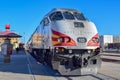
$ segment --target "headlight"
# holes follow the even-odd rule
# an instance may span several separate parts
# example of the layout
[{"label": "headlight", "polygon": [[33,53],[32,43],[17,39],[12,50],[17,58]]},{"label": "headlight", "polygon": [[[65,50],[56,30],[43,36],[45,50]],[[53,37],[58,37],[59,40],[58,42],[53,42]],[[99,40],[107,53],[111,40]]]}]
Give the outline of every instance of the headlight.
[{"label": "headlight", "polygon": [[59,37],[61,38],[58,38],[58,42],[64,42],[64,38],[63,37]]},{"label": "headlight", "polygon": [[68,37],[64,37],[64,39],[65,43],[71,42],[69,41],[72,40]]},{"label": "headlight", "polygon": [[66,43],[70,42],[71,39],[68,37],[60,37],[59,39],[58,37],[58,42],[62,42]]},{"label": "headlight", "polygon": [[72,50],[69,50],[69,53],[72,53]]},{"label": "headlight", "polygon": [[99,38],[95,37],[93,37],[92,40],[94,43],[99,43]]}]

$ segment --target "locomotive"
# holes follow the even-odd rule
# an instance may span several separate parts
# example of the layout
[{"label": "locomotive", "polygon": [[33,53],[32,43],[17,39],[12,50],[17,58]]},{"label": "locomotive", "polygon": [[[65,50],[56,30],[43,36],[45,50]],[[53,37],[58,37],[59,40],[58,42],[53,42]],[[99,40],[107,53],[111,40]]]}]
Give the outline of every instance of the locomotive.
[{"label": "locomotive", "polygon": [[[100,52],[100,45],[98,32],[94,23],[85,18],[85,17],[82,12],[79,11],[74,9],[60,8],[56,8],[52,10],[47,14],[44,17],[34,32],[28,42],[30,52],[31,51],[36,50],[37,54],[39,54],[40,57],[38,58],[44,63],[45,63],[53,68],[52,69],[56,70],[62,75],[77,75],[96,74],[98,69],[101,65]],[[36,34],[36,38],[35,36]]]}]

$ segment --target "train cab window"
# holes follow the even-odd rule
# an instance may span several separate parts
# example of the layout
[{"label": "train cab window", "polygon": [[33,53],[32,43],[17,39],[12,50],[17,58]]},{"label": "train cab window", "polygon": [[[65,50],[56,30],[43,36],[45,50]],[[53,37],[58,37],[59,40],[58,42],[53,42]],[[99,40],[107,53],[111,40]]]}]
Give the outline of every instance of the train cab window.
[{"label": "train cab window", "polygon": [[50,19],[51,21],[62,20],[63,18],[62,13],[60,12],[55,12],[50,15]]},{"label": "train cab window", "polygon": [[74,15],[78,20],[86,20],[86,19],[82,13],[79,13],[75,12]]},{"label": "train cab window", "polygon": [[44,26],[46,26],[50,23],[49,22],[48,18],[44,18],[43,23]]},{"label": "train cab window", "polygon": [[65,18],[65,19],[74,20],[75,19],[73,15],[69,12],[64,12],[63,14]]}]

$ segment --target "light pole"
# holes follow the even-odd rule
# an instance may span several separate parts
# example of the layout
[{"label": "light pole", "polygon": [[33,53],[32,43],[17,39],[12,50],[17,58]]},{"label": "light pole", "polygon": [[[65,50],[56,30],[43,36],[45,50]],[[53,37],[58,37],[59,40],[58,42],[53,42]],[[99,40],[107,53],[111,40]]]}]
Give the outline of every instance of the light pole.
[{"label": "light pole", "polygon": [[24,44],[26,44],[25,37],[25,32],[23,32],[24,37],[23,35],[24,40]]}]

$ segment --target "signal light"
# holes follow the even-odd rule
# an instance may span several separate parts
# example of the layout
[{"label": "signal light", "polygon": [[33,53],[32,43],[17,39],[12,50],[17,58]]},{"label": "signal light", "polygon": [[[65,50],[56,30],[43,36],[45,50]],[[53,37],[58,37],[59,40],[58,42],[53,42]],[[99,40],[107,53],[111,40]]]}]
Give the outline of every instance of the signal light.
[{"label": "signal light", "polygon": [[58,42],[64,42],[64,38],[63,37],[59,37],[61,38],[58,38]]},{"label": "signal light", "polygon": [[99,43],[99,38],[95,37],[93,37],[92,40],[94,43]]},{"label": "signal light", "polygon": [[59,39],[58,37],[58,42],[61,42],[66,43],[70,42],[71,39],[68,37],[60,37]]}]

